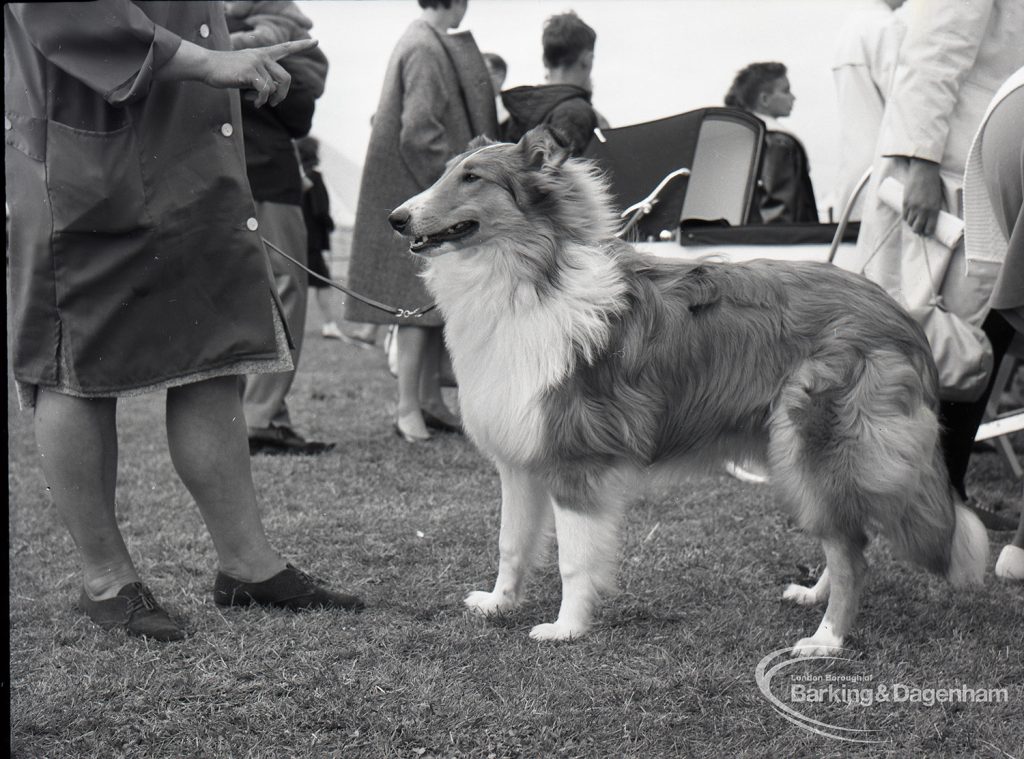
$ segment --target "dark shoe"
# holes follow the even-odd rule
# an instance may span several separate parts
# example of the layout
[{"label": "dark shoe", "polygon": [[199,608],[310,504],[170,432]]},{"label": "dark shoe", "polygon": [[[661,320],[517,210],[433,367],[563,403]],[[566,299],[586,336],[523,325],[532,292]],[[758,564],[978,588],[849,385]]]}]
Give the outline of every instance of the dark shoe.
[{"label": "dark shoe", "polygon": [[254,604],[288,609],[294,611],[317,609],[339,609],[358,612],[364,608],[364,602],[357,596],[331,591],[325,588],[307,574],[288,564],[285,569],[267,580],[257,583],[241,582],[221,572],[217,573],[213,593],[214,602],[221,606],[245,606]]},{"label": "dark shoe", "polygon": [[139,581],[124,586],[115,597],[106,600],[96,601],[90,598],[83,587],[77,607],[87,614],[89,618],[105,630],[122,628],[130,635],[145,637],[164,642],[180,640],[186,637],[181,627],[171,619],[167,612],[157,604],[150,590]]},{"label": "dark shoe", "polygon": [[454,433],[462,434],[464,430],[460,422],[453,423],[439,417],[424,408],[421,413],[425,424],[428,428],[436,429],[440,431]]},{"label": "dark shoe", "polygon": [[333,449],[336,444],[316,441],[308,441],[288,426],[274,426],[266,428],[249,428],[249,444],[250,454],[261,453],[280,453],[304,455],[313,455],[323,453]]}]

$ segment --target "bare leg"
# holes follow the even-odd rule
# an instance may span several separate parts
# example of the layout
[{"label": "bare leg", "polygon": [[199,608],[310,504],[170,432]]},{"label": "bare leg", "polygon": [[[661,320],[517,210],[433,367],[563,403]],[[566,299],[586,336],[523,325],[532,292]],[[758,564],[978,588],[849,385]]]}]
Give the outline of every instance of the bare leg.
[{"label": "bare leg", "polygon": [[425,438],[430,435],[422,418],[420,399],[420,378],[429,341],[428,328],[402,325],[398,327],[396,338],[398,354],[398,405],[397,414],[402,431],[415,438]]},{"label": "bare leg", "polygon": [[118,452],[116,425],[116,401],[112,399],[82,399],[40,388],[37,394],[34,421],[42,468],[57,510],[77,547],[82,564],[84,588],[95,601],[111,598],[126,584],[140,581],[117,524],[115,510],[115,495]]},{"label": "bare leg", "polygon": [[169,450],[175,469],[197,502],[218,554],[221,570],[233,578],[249,582],[261,582],[285,568],[285,563],[267,540],[257,508],[248,448],[246,423],[237,389],[237,377],[227,376],[169,389],[167,396],[167,429]]},{"label": "bare leg", "polygon": [[845,637],[851,630],[859,608],[859,600],[865,577],[866,563],[863,554],[863,542],[847,539],[831,539],[823,541],[831,587],[825,615],[813,637],[801,639],[795,646],[794,655],[801,656],[829,655],[836,653],[841,649]]},{"label": "bare leg", "polygon": [[492,592],[476,591],[466,596],[465,603],[469,608],[485,614],[499,613],[513,609],[520,603],[527,573],[545,546],[552,515],[552,501],[547,489],[539,481],[523,471],[498,463],[502,486],[502,505],[499,544],[500,557],[498,575]]},{"label": "bare leg", "polygon": [[332,323],[337,324],[337,320],[334,313],[333,305],[331,301],[332,294],[330,288],[314,288],[315,299],[321,313],[323,324]]},{"label": "bare leg", "polygon": [[430,328],[424,358],[424,362],[420,377],[419,395],[422,407],[441,419],[455,425],[459,420],[446,405],[443,396],[441,377],[441,367],[444,350],[443,330],[439,328]]}]

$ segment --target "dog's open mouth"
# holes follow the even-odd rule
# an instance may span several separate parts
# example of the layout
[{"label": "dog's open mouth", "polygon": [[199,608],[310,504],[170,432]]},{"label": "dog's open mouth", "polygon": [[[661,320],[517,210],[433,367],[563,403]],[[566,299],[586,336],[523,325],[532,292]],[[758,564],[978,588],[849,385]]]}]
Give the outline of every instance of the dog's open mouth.
[{"label": "dog's open mouth", "polygon": [[410,245],[410,252],[419,253],[447,242],[463,239],[474,233],[481,226],[475,221],[462,221],[440,232],[428,235],[416,237]]}]

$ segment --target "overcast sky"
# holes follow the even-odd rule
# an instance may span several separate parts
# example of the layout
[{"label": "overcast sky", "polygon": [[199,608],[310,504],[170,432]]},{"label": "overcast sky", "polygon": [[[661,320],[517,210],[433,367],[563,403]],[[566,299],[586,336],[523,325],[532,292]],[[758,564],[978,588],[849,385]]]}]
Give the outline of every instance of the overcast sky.
[{"label": "overcast sky", "polygon": [[[540,38],[543,21],[550,15],[572,9],[597,31],[594,76],[594,105],[616,126],[645,121],[708,105],[719,105],[737,70],[756,60],[777,60],[787,64],[797,101],[788,125],[802,139],[810,155],[812,175],[820,205],[830,196],[837,163],[837,116],[830,67],[832,46],[841,26],[854,14],[877,4],[881,0],[471,0],[462,28],[471,30],[482,50],[500,53],[510,65],[506,87],[543,81]],[[369,136],[369,120],[376,106],[386,64],[395,41],[421,10],[415,0],[305,0],[298,3],[314,23],[313,32],[332,63],[327,88],[315,117],[314,134],[354,164],[361,166]]]}]

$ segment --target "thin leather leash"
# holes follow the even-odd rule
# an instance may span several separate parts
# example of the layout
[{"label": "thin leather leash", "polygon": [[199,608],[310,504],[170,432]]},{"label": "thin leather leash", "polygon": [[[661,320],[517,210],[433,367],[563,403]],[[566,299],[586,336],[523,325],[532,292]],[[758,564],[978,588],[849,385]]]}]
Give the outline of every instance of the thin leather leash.
[{"label": "thin leather leash", "polygon": [[265,245],[304,271],[309,275],[342,292],[370,306],[391,314],[398,318],[418,318],[436,308],[437,304],[433,303],[428,306],[409,310],[385,304],[356,292],[344,285],[329,278],[323,276],[313,271],[266,239],[261,237]]}]

